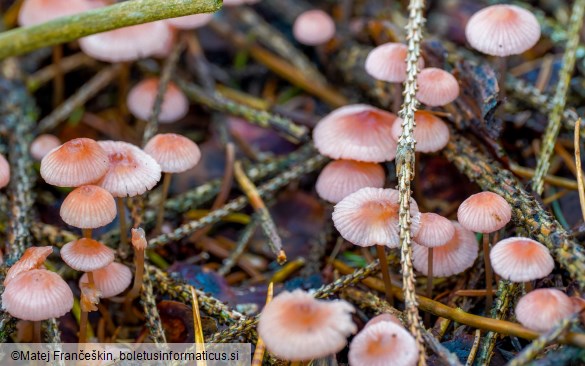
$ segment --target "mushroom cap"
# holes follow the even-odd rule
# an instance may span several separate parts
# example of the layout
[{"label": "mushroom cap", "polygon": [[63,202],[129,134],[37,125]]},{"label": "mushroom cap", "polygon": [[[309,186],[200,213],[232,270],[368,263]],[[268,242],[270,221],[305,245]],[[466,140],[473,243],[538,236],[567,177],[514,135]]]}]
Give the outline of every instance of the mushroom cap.
[{"label": "mushroom cap", "polygon": [[91,229],[107,225],[115,219],[116,215],[116,204],[112,195],[106,190],[98,186],[92,185],[86,185],[77,188],[68,194],[61,206],[60,213],[62,220],[66,223],[72,226],[85,229]]},{"label": "mushroom cap", "polygon": [[350,344],[348,357],[350,365],[355,366],[384,366],[391,365],[412,366],[416,365],[419,357],[419,353],[417,344],[413,336],[405,329],[400,325],[390,321],[382,321],[371,325],[366,326],[362,331],[355,336]]},{"label": "mushroom cap", "polygon": [[387,321],[388,322],[392,322],[398,325],[402,326],[400,319],[393,315],[388,313],[383,313],[376,316],[371,319],[365,324],[364,328],[378,323],[381,322]]},{"label": "mushroom cap", "polygon": [[44,180],[49,184],[61,187],[74,187],[92,183],[100,179],[107,172],[109,164],[107,154],[96,141],[88,138],[77,138],[66,142],[62,145],[52,150],[41,160],[40,173]]},{"label": "mushroom cap", "polygon": [[[437,152],[446,146],[449,141],[450,133],[447,124],[440,118],[431,113],[424,111],[417,111],[415,114],[414,138],[416,142],[415,149],[417,152],[428,153]],[[392,135],[395,140],[398,141],[402,132],[402,125],[403,121],[401,118],[397,118],[392,125]]]},{"label": "mushroom cap", "polygon": [[[343,238],[356,245],[362,246],[385,245],[393,249],[400,245],[399,234],[399,192],[393,189],[371,188],[367,187],[359,190],[349,195],[335,205],[332,217],[335,226]],[[416,203],[412,198],[410,203],[411,231],[414,235],[418,232],[420,224],[420,214]]]},{"label": "mushroom cap", "polygon": [[397,117],[396,115],[368,105],[356,104],[342,107],[335,110],[320,120],[313,132],[314,145],[320,153],[334,159],[344,159],[369,162],[379,162],[390,161],[395,158],[397,146],[391,134],[392,125]]},{"label": "mushroom cap", "polygon": [[110,165],[108,170],[98,184],[109,192],[115,197],[122,197],[139,195],[153,188],[161,178],[161,169],[159,165],[152,157],[136,146],[129,143],[118,141],[100,141],[99,144],[107,153]]},{"label": "mushroom cap", "polygon": [[258,326],[258,334],[264,341],[269,352],[284,360],[296,361],[309,360],[326,356],[339,351],[343,349],[347,343],[347,337],[358,329],[352,320],[351,315],[354,311],[353,306],[344,300],[325,301],[316,299],[311,295],[299,289],[292,292],[284,291],[267,304],[260,315]]},{"label": "mushroom cap", "polygon": [[31,144],[30,149],[31,156],[36,160],[40,161],[52,150],[58,147],[62,144],[58,137],[54,135],[50,134],[41,134],[35,138]]},{"label": "mushroom cap", "polygon": [[430,247],[437,247],[445,244],[452,239],[455,233],[455,228],[452,222],[446,218],[434,213],[421,213],[420,218],[420,229],[414,239],[415,242],[423,246]]},{"label": "mushroom cap", "polygon": [[555,289],[536,289],[523,296],[518,302],[515,311],[516,317],[519,322],[526,327],[535,331],[541,332],[545,332],[551,329],[559,321],[575,312],[575,306],[569,297],[564,293]]},{"label": "mushroom cap", "polygon": [[117,62],[132,61],[154,55],[161,51],[163,47],[169,38],[173,37],[170,27],[163,21],[156,21],[117,29],[84,37],[79,40],[79,44],[82,51],[91,57],[98,60],[113,63]]},{"label": "mushroom cap", "polygon": [[9,184],[10,178],[10,167],[8,162],[5,157],[1,154],[0,155],[0,189],[5,187]]},{"label": "mushroom cap", "polygon": [[[478,255],[479,247],[474,233],[466,229],[456,221],[452,221],[455,228],[455,233],[451,239],[445,244],[441,246],[433,248],[433,275],[436,277],[445,277],[460,273],[472,266]],[[414,242],[412,247],[413,253],[413,264],[414,268],[423,274],[428,276],[428,254],[429,248],[415,243]]]},{"label": "mushroom cap", "polygon": [[23,272],[28,271],[32,269],[37,269],[41,267],[45,261],[48,256],[53,252],[53,246],[44,246],[42,247],[31,247],[27,248],[19,260],[14,263],[9,269],[6,274],[4,282],[5,286],[13,279],[18,275]]},{"label": "mushroom cap", "polygon": [[[126,266],[117,262],[113,262],[105,267],[93,271],[94,281],[96,288],[102,292],[102,297],[107,298],[115,296],[123,292],[130,284],[132,280],[132,271]],[[79,281],[80,284],[88,282],[87,273],[84,273],[81,277]]]},{"label": "mushroom cap", "polygon": [[185,30],[189,30],[199,28],[204,26],[210,22],[213,17],[213,13],[202,13],[200,14],[196,14],[190,15],[174,18],[166,19],[166,22],[171,26],[178,29]]},{"label": "mushroom cap", "polygon": [[84,0],[27,0],[23,2],[18,15],[18,24],[22,26],[30,26],[46,22],[57,18],[74,14],[90,10],[92,7]]},{"label": "mushroom cap", "polygon": [[115,257],[114,251],[100,242],[89,238],[82,238],[68,243],[63,246],[61,250],[61,256],[64,262],[72,268],[79,271],[87,272],[91,272],[104,267],[113,262]]},{"label": "mushroom cap", "polygon": [[2,308],[14,317],[25,320],[34,321],[39,321],[62,316],[72,309],[73,303],[73,293],[65,281],[57,274],[44,269],[33,269],[21,273],[10,281],[2,294]]},{"label": "mushroom cap", "polygon": [[[406,66],[407,46],[400,43],[385,43],[371,50],[368,55],[365,62],[365,69],[367,73],[375,79],[393,83],[403,83],[406,79]],[[421,70],[424,66],[424,60],[419,57],[418,66]]]},{"label": "mushroom cap", "polygon": [[475,232],[484,233],[492,233],[504,227],[511,219],[512,212],[510,206],[505,199],[495,193],[485,191],[472,195],[465,200],[458,208],[457,217],[460,224],[467,229]]},{"label": "mushroom cap", "polygon": [[148,243],[145,236],[146,236],[144,229],[140,228],[132,228],[131,231],[131,243],[135,250],[145,250],[148,244]]},{"label": "mushroom cap", "polygon": [[315,9],[303,12],[295,19],[292,30],[294,37],[299,43],[310,46],[315,46],[323,44],[327,42],[334,37],[336,30],[334,21],[329,14],[321,10]]},{"label": "mushroom cap", "polygon": [[[159,78],[152,78],[143,80],[134,86],[130,91],[127,97],[127,104],[130,111],[136,118],[143,120],[149,120],[151,116],[152,111],[158,90],[159,84]],[[187,98],[183,93],[173,82],[169,82],[166,89],[158,118],[160,123],[173,123],[183,118],[188,113],[189,105]]]},{"label": "mushroom cap", "polygon": [[143,151],[153,157],[160,166],[162,171],[166,173],[180,173],[188,170],[194,167],[201,159],[201,153],[199,147],[192,140],[180,135],[172,133],[158,134],[151,138],[145,146]]},{"label": "mushroom cap", "polygon": [[321,198],[332,203],[337,203],[350,194],[362,188],[369,187],[380,188],[384,187],[385,177],[384,169],[379,164],[366,162],[361,162],[349,160],[337,160],[329,163],[325,167],[321,172],[316,183],[316,191]]},{"label": "mushroom cap", "polygon": [[545,277],[553,271],[554,267],[554,261],[547,247],[536,241],[528,238],[520,237],[512,237],[500,241],[491,249],[490,254],[491,263],[495,272],[503,278],[515,282],[523,282],[535,280]]},{"label": "mushroom cap", "polygon": [[444,70],[437,68],[425,68],[418,74],[417,81],[418,89],[416,95],[418,101],[428,106],[435,107],[443,106],[448,104],[455,100],[459,95],[460,90],[458,82],[452,74]]},{"label": "mushroom cap", "polygon": [[522,53],[531,48],[538,42],[541,32],[540,26],[535,16],[529,11],[518,6],[512,5],[500,4],[490,6],[483,9],[474,14],[469,20],[465,29],[466,37],[471,46],[483,53],[490,55],[503,57]]}]

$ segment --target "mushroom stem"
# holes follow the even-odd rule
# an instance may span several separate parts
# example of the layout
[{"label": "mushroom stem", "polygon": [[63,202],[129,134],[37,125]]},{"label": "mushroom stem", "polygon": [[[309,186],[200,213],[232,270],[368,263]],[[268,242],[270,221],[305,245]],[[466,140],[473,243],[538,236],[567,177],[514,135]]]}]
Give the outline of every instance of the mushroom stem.
[{"label": "mushroom stem", "polygon": [[33,321],[33,343],[41,343],[41,321]]},{"label": "mushroom stem", "polygon": [[525,292],[527,293],[531,292],[534,288],[533,283],[532,285],[532,281],[526,281],[524,284]]},{"label": "mushroom stem", "polygon": [[118,93],[118,104],[122,118],[125,118],[129,113],[126,101],[129,89],[130,69],[130,62],[121,62],[120,64],[121,66],[119,74],[118,83],[119,88]]},{"label": "mushroom stem", "polygon": [[491,264],[489,255],[490,247],[490,243],[489,234],[485,233],[483,235],[483,244],[484,264],[485,270],[486,292],[487,292],[486,297],[486,314],[488,314],[491,308],[493,297],[493,290],[492,292],[493,285],[492,283],[493,281]]},{"label": "mushroom stem", "polygon": [[145,250],[135,250],[135,256],[134,261],[136,269],[135,271],[134,282],[132,289],[128,292],[126,302],[130,302],[139,295],[140,290],[142,286],[144,270],[144,262]]},{"label": "mushroom stem", "polygon": [[159,204],[157,215],[156,225],[154,233],[156,235],[160,234],[164,218],[164,205],[167,198],[171,180],[171,173],[164,173],[163,181],[162,186],[161,198]]},{"label": "mushroom stem", "polygon": [[53,82],[53,106],[56,107],[60,105],[63,101],[64,95],[64,77],[63,70],[61,65],[61,61],[63,56],[63,46],[60,44],[52,47],[52,64],[53,62],[55,72]]},{"label": "mushroom stem", "polygon": [[95,286],[94,278],[93,273],[94,272],[87,272],[88,284],[88,285],[90,288],[94,288]]},{"label": "mushroom stem", "polygon": [[81,312],[80,319],[80,328],[78,338],[80,344],[86,343],[87,339],[87,332],[88,316],[88,312],[82,310]]},{"label": "mushroom stem", "polygon": [[[430,299],[432,299],[433,281],[433,248],[428,248],[428,272],[427,277],[426,296]],[[426,311],[425,316],[425,323],[427,327],[430,327],[431,313]]]},{"label": "mushroom stem", "polygon": [[121,244],[121,248],[124,252],[126,250],[128,245],[127,230],[125,211],[124,198],[122,197],[117,197],[116,200],[119,219],[119,225]]},{"label": "mushroom stem", "polygon": [[91,239],[92,237],[92,229],[82,229],[82,234],[84,238]]},{"label": "mushroom stem", "polygon": [[392,306],[394,305],[394,299],[392,289],[391,281],[389,271],[389,267],[384,246],[380,245],[376,245],[377,254],[379,258],[381,271],[385,287],[385,292],[388,303]]}]

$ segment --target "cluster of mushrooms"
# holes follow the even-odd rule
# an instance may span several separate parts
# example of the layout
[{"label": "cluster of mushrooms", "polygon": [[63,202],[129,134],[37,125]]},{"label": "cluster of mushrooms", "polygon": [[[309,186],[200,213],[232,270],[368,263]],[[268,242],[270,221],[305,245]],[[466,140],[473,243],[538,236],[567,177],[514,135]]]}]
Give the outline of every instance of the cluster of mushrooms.
[{"label": "cluster of mushrooms", "polygon": [[[74,188],[63,202],[60,213],[64,222],[82,230],[84,237],[61,247],[60,256],[70,267],[83,273],[79,281],[82,315],[80,342],[86,341],[84,325],[89,311],[95,311],[100,299],[119,296],[131,285],[133,273],[130,268],[115,261],[115,251],[92,238],[92,230],[110,224],[118,215],[122,246],[128,239],[123,198],[143,194],[156,186],[164,172],[163,195],[155,232],[159,232],[171,174],[185,171],[196,165],[201,156],[197,145],[187,138],[173,134],[158,134],[142,148],[120,141],[95,141],[82,137],[62,144],[52,135],[41,135],[31,147],[31,154],[41,160],[40,174],[48,184]],[[512,219],[512,209],[505,199],[491,192],[481,192],[470,197],[460,205],[455,222],[431,212],[420,213],[414,199],[410,207],[414,267],[432,284],[433,278],[455,275],[471,267],[477,260],[479,249],[476,233],[482,234],[486,281],[486,308],[490,308],[493,286],[492,269],[499,278],[525,284],[526,293],[516,305],[516,319],[526,327],[541,332],[549,330],[556,322],[582,309],[584,300],[570,297],[556,289],[533,289],[532,281],[545,277],[555,269],[554,260],[545,246],[529,238],[511,237],[497,241],[497,235]],[[392,113],[366,104],[353,104],[337,109],[322,119],[313,131],[314,144],[320,153],[334,160],[323,169],[316,183],[316,191],[321,198],[335,205],[332,216],[335,227],[343,238],[359,247],[377,246],[388,298],[392,292],[385,248],[399,248],[398,191],[385,187],[386,175],[381,163],[394,160],[404,121]],[[306,291],[282,292],[263,308],[257,329],[269,352],[282,359],[294,361],[311,360],[341,351],[358,328],[352,319],[353,306],[344,300],[325,301],[316,299]],[[55,273],[43,268],[44,261],[53,251],[53,247],[34,247],[27,250],[21,259],[10,268],[4,283],[1,307],[15,317],[36,322],[63,315],[73,307],[73,294],[68,285]],[[109,31],[80,39],[80,47],[85,53],[99,60],[111,62],[128,61],[147,56],[167,56],[181,30],[202,27],[212,18],[211,14],[200,14]],[[497,57],[519,54],[531,48],[540,39],[540,27],[534,16],[526,10],[512,5],[494,5],[481,10],[468,21],[466,32],[468,43],[478,51]],[[401,325],[400,320],[388,314],[382,314],[370,320],[352,340],[349,349],[349,363],[354,366],[391,365],[411,366],[417,364],[419,353],[414,337]],[[459,83],[447,70],[424,68],[424,60],[420,59],[416,99],[428,107],[442,107],[459,97]],[[376,48],[369,55],[364,66],[367,72],[379,82],[400,83],[405,81],[407,46],[389,42]],[[416,111],[414,135],[417,153],[433,154],[445,147],[449,140],[449,127],[434,110]],[[19,16],[20,25],[38,24],[49,19],[106,5],[108,1],[55,1],[51,12],[38,0],[26,0]],[[313,10],[302,14],[294,24],[293,33],[297,42],[317,47],[335,35],[335,23],[324,11]],[[127,96],[128,109],[139,119],[149,120],[159,82],[158,78],[149,78],[136,85]],[[187,114],[189,103],[178,87],[170,82],[158,121],[165,123],[180,119]],[[123,301],[132,301],[139,292],[147,243],[143,229],[133,228],[131,241],[135,256],[134,284]],[[0,187],[6,186],[10,178],[8,162],[0,155]],[[226,1],[224,5],[237,5],[254,1]]]}]

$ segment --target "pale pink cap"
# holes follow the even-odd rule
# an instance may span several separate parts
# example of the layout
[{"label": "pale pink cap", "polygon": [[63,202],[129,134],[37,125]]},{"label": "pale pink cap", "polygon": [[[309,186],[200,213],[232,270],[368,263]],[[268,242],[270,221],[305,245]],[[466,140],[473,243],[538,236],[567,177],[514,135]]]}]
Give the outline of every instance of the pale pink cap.
[{"label": "pale pink cap", "polygon": [[10,178],[10,167],[8,162],[5,157],[1,154],[0,155],[0,189],[5,187],[9,184]]},{"label": "pale pink cap", "polygon": [[31,156],[36,160],[41,160],[52,150],[58,147],[62,144],[58,137],[54,135],[50,134],[43,134],[36,137],[31,144],[30,149]]},{"label": "pale pink cap", "polygon": [[[100,290],[103,298],[109,298],[120,294],[129,286],[132,280],[132,272],[128,267],[120,263],[113,262],[106,266],[92,272],[94,277],[94,281],[96,288]],[[80,277],[79,284],[88,283],[87,272]]]},{"label": "pale pink cap", "polygon": [[30,26],[42,23],[58,18],[90,10],[92,7],[84,0],[25,0],[22,4],[18,16],[18,24],[22,26]]},{"label": "pale pink cap", "polygon": [[99,185],[108,191],[115,197],[122,197],[139,195],[153,188],[161,178],[161,169],[158,163],[149,155],[139,148],[129,143],[118,141],[100,141],[99,144],[106,152],[108,156],[110,164],[109,169],[103,178],[99,181]]},{"label": "pale pink cap", "polygon": [[101,61],[110,62],[117,62],[132,61],[154,55],[162,50],[164,45],[172,35],[172,31],[165,21],[156,21],[117,29],[84,37],[79,40],[80,47],[82,51],[91,57]]},{"label": "pale pink cap", "polygon": [[32,269],[32,270],[24,272],[15,277],[6,287],[2,295],[2,308],[15,318],[32,321],[39,321],[63,316],[73,308],[73,293],[65,281],[57,274],[44,269]]},{"label": "pale pink cap", "polygon": [[188,170],[194,167],[201,159],[201,153],[199,147],[192,140],[180,135],[172,133],[158,134],[151,138],[145,146],[144,151],[156,160],[160,166],[162,171],[166,173],[180,173]]},{"label": "pale pink cap", "polygon": [[61,256],[64,262],[72,268],[78,271],[91,272],[104,267],[113,262],[115,256],[114,251],[100,242],[89,238],[82,238],[75,241],[70,242],[64,245],[61,250]]},{"label": "pale pink cap", "polygon": [[42,247],[31,247],[27,248],[19,260],[14,263],[7,272],[5,277],[4,284],[5,286],[14,278],[21,273],[33,269],[37,269],[41,267],[45,261],[48,256],[53,252],[53,246],[44,246]]},{"label": "pale pink cap", "polygon": [[178,29],[185,30],[189,30],[199,28],[204,26],[210,22],[213,17],[213,13],[202,13],[200,14],[196,14],[175,18],[166,19],[166,22],[171,26]]},{"label": "pale pink cap", "polygon": [[[441,246],[433,248],[433,275],[436,277],[446,277],[460,273],[471,267],[477,258],[479,247],[474,233],[464,228],[458,222],[452,221],[455,228],[455,233],[450,241]],[[425,275],[428,275],[428,254],[429,248],[415,243],[414,242],[412,247],[413,253],[413,264],[414,268]]]},{"label": "pale pink cap", "polygon": [[293,36],[298,42],[305,45],[314,46],[324,44],[334,37],[336,30],[334,21],[329,14],[321,10],[314,9],[306,11],[299,15],[295,20],[293,26]]},{"label": "pale pink cap", "polygon": [[515,311],[517,320],[523,325],[528,328],[538,332],[546,332],[556,325],[560,320],[569,316],[575,312],[575,308],[573,303],[569,297],[564,293],[555,289],[536,289],[523,296],[518,302]]},{"label": "pale pink cap", "polygon": [[349,347],[349,352],[348,356],[350,365],[355,366],[380,366],[389,365],[412,366],[416,366],[419,356],[419,352],[417,344],[413,336],[405,329],[402,326],[390,321],[382,321],[372,325],[368,325],[358,334],[353,339]]},{"label": "pale pink cap", "polygon": [[[400,243],[399,236],[399,194],[397,190],[377,188],[362,188],[346,197],[335,205],[332,217],[335,226],[343,238],[356,245],[362,246],[385,245],[391,248],[399,247]],[[418,232],[420,224],[420,214],[416,203],[412,198],[410,203],[411,231],[414,236]]]},{"label": "pale pink cap", "polygon": [[395,316],[388,313],[383,313],[376,316],[371,319],[365,324],[364,328],[381,322],[392,322],[398,325],[402,325],[402,322]]},{"label": "pale pink cap", "polygon": [[391,132],[393,124],[397,116],[393,114],[371,106],[362,104],[343,106],[335,110],[320,120],[313,132],[313,138],[315,146],[320,153],[334,159],[344,159],[369,162],[379,162],[390,161],[395,158],[397,146]]},{"label": "pale pink cap", "polygon": [[[158,90],[159,82],[159,78],[149,78],[140,82],[131,89],[127,98],[127,104],[130,111],[136,118],[143,120],[148,120],[151,116],[152,111]],[[188,113],[189,105],[187,98],[183,93],[173,82],[169,82],[164,95],[159,116],[159,122],[164,124],[167,123],[172,123],[181,119]]]},{"label": "pale pink cap", "polygon": [[380,165],[375,163],[361,162],[349,160],[336,160],[328,164],[321,172],[316,183],[316,191],[321,198],[332,203],[337,203],[350,194],[362,188],[368,187],[379,188],[384,187],[385,177],[384,169]]},{"label": "pale pink cap", "polygon": [[451,221],[446,218],[434,213],[421,213],[420,218],[420,229],[414,239],[420,245],[434,248],[445,244],[452,239],[455,233],[455,227]]},{"label": "pale pink cap", "polygon": [[265,343],[268,351],[277,357],[285,360],[296,361],[309,360],[327,356],[343,349],[347,343],[347,337],[357,331],[357,326],[353,323],[351,315],[354,311],[353,306],[344,300],[325,301],[316,299],[311,295],[299,289],[292,292],[284,291],[267,304],[260,315],[257,329],[259,335]]},{"label": "pale pink cap", "polygon": [[140,228],[132,228],[131,231],[131,242],[135,250],[145,250],[148,244],[147,240],[146,239],[146,235],[144,229]]},{"label": "pale pink cap", "polygon": [[58,147],[52,150],[41,160],[40,173],[44,180],[49,184],[62,187],[74,187],[94,182],[101,178],[105,174],[108,169],[108,158],[106,152],[100,147],[96,141],[88,138],[78,138],[69,141]]},{"label": "pale pink cap", "polygon": [[460,224],[469,230],[480,233],[492,233],[504,227],[511,219],[512,212],[510,206],[506,200],[497,194],[490,192],[480,192],[469,197],[462,203],[458,209],[457,217]]},{"label": "pale pink cap", "polygon": [[500,241],[491,249],[490,254],[491,263],[494,271],[503,278],[515,282],[527,282],[545,277],[553,271],[554,267],[554,261],[547,247],[536,241],[528,238],[520,237],[512,237]]},{"label": "pale pink cap", "polygon": [[441,69],[435,68],[425,68],[419,74],[417,80],[418,89],[416,95],[418,101],[428,106],[437,107],[446,105],[454,101],[459,96],[460,90],[458,82],[452,74]]},{"label": "pale pink cap", "polygon": [[468,21],[465,32],[468,41],[472,47],[486,54],[503,57],[522,53],[531,48],[538,42],[541,34],[540,26],[537,19],[530,11],[514,5],[499,4],[490,6],[483,9],[474,14]]},{"label": "pale pink cap", "polygon": [[[450,135],[449,129],[447,125],[443,120],[431,113],[424,111],[417,111],[415,114],[415,119],[414,138],[416,142],[415,150],[419,152],[428,153],[437,152],[446,146],[449,141]],[[402,132],[403,119],[397,118],[393,124],[392,129],[392,135],[395,140],[398,141]]]},{"label": "pale pink cap", "polygon": [[[406,66],[407,46],[400,43],[385,43],[371,50],[368,55],[365,62],[365,69],[367,73],[375,79],[393,83],[403,83],[406,79]],[[420,57],[417,64],[420,70],[424,67],[424,60]]]},{"label": "pale pink cap", "polygon": [[68,194],[61,206],[60,215],[64,222],[75,227],[86,229],[91,229],[107,225],[113,221],[116,216],[116,204],[112,195],[106,190],[98,186],[90,185],[86,185],[77,188]]}]

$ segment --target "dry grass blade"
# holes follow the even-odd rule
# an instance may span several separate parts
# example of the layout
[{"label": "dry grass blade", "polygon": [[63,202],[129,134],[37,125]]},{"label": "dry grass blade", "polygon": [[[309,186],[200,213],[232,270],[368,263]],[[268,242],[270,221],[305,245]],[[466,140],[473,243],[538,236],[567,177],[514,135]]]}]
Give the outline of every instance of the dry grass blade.
[{"label": "dry grass blade", "polygon": [[581,117],[575,122],[574,138],[575,162],[579,196],[581,210],[584,222],[585,222],[585,188],[583,182],[583,174],[581,164],[580,141],[580,131]]},{"label": "dry grass blade", "polygon": [[[258,339],[252,361],[252,366],[258,366],[262,365],[263,358],[265,353],[266,347],[262,339],[258,335]],[[270,282],[266,298],[266,306],[272,300],[273,296],[273,282]]]}]

